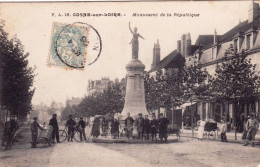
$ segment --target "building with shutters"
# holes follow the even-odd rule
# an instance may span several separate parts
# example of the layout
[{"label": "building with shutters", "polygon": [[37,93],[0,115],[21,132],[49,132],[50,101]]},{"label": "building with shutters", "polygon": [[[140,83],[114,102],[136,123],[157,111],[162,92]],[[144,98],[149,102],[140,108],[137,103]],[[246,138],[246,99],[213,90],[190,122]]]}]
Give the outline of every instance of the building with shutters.
[{"label": "building with shutters", "polygon": [[[216,29],[212,35],[199,35],[194,44],[192,44],[190,33],[183,34],[177,42],[177,48],[164,58],[165,59],[160,60],[160,46],[158,41],[154,46],[153,61],[150,72],[152,74],[159,70],[167,71],[169,73],[176,71],[179,67],[183,65],[183,59],[185,60],[186,66],[192,65],[196,61],[200,64],[202,68],[208,71],[210,75],[214,75],[217,63],[221,62],[225,52],[231,45],[237,50],[237,54],[243,51],[247,54],[247,58],[251,59],[252,63],[256,65],[256,70],[260,72],[260,8],[258,3],[251,1],[248,12],[248,20],[241,22],[222,35],[217,35],[217,31]],[[225,103],[220,104],[213,102],[201,102],[197,101],[192,105],[188,103],[182,105],[178,110],[182,111],[184,125],[188,120],[186,119],[194,119],[194,123],[198,120],[212,119],[218,122],[222,119],[226,119],[233,125],[232,119],[235,117],[233,104]],[[251,112],[255,112],[259,119],[260,117],[259,99],[249,104],[243,104],[241,110],[246,116]],[[175,112],[170,111],[169,116],[172,121],[176,116]],[[239,118],[239,115],[235,116]],[[192,116],[192,111],[194,115]]]}]

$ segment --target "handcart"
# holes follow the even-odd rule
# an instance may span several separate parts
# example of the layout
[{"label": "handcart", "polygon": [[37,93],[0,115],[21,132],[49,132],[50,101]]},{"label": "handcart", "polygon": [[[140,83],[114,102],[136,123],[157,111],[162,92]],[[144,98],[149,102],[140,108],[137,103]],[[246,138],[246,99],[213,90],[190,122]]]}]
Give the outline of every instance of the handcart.
[{"label": "handcart", "polygon": [[51,146],[52,138],[51,140],[52,135],[53,127],[49,125],[48,127],[47,125],[47,128],[40,131],[40,133],[37,139],[37,144],[49,144],[47,145]]},{"label": "handcart", "polygon": [[217,124],[216,122],[206,122],[204,129],[204,134],[203,136],[205,140],[206,138],[215,140],[217,133],[218,129]]}]

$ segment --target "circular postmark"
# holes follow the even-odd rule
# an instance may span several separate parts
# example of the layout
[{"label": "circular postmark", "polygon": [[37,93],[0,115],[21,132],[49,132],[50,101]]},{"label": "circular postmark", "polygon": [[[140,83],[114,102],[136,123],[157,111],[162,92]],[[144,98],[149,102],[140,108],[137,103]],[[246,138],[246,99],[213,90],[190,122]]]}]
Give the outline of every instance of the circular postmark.
[{"label": "circular postmark", "polygon": [[92,26],[86,23],[78,22],[71,24],[62,26],[57,32],[56,30],[56,35],[54,43],[54,49],[55,53],[61,62],[67,66],[71,68],[75,68],[80,69],[84,68],[86,65],[90,65],[94,63],[99,57],[101,53],[102,47],[102,41],[100,36],[97,30]]}]

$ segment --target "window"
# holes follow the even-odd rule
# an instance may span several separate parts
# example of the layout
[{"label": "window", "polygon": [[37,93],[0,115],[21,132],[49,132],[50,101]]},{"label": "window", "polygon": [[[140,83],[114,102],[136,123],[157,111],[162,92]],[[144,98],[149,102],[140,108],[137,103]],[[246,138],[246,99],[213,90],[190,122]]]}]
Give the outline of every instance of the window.
[{"label": "window", "polygon": [[248,50],[252,47],[250,46],[251,40],[251,34],[250,34],[246,36],[246,50]]},{"label": "window", "polygon": [[234,50],[237,51],[239,50],[238,45],[238,39],[235,39],[234,42]]}]

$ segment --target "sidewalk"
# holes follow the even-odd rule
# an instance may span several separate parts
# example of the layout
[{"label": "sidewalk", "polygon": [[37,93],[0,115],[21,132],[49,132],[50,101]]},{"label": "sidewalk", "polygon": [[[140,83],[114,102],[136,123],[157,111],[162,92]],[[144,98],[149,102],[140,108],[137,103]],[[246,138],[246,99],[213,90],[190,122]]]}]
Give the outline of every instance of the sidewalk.
[{"label": "sidewalk", "polygon": [[[235,140],[235,132],[233,131],[229,132],[226,133],[226,134],[228,142],[233,143],[241,143],[239,144],[245,143],[245,140],[242,140],[242,133],[237,133],[237,140]],[[183,129],[185,130],[181,130],[181,137],[197,138],[197,132],[199,131],[195,130],[194,131],[194,136],[192,136],[192,130],[190,129]],[[260,132],[259,129],[255,137],[256,139],[256,144],[260,144]],[[218,141],[221,141],[220,134],[219,130],[217,133],[216,139],[214,140]],[[211,139],[207,139],[205,140],[209,140]]]}]

